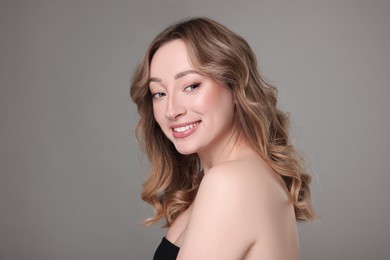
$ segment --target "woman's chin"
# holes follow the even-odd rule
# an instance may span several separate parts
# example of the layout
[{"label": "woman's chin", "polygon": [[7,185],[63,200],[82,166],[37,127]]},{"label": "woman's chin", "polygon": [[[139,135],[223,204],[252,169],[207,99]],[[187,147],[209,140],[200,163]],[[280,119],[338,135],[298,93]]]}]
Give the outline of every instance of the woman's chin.
[{"label": "woman's chin", "polygon": [[184,155],[188,155],[193,154],[197,152],[197,150],[193,148],[180,146],[175,146],[176,150],[181,154]]}]

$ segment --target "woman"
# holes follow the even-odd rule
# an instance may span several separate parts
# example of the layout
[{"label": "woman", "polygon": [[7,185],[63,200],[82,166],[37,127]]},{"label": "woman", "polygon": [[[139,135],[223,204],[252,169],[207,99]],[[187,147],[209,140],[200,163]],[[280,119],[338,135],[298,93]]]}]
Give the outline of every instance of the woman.
[{"label": "woman", "polygon": [[156,214],[145,223],[152,224],[163,218],[166,222],[167,232],[155,254],[154,259],[265,259],[269,260],[286,259],[299,259],[299,245],[297,234],[296,221],[312,220],[315,216],[310,203],[309,176],[304,171],[298,156],[288,137],[288,117],[276,107],[276,89],[265,82],[259,74],[255,55],[245,40],[219,23],[207,18],[195,18],[172,25],[159,34],[152,42],[143,60],[137,68],[133,77],[130,94],[137,106],[140,117],[136,130],[137,136],[150,161],[150,174],[144,185],[142,198],[153,206]]}]

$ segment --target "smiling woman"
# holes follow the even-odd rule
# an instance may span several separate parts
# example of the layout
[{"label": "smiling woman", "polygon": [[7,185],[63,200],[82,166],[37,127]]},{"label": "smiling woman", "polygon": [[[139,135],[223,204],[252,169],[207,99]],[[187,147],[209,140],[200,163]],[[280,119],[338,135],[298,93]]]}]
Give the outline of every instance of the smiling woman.
[{"label": "smiling woman", "polygon": [[[188,155],[197,153],[200,156],[204,157],[202,165],[204,170],[211,167],[206,162],[207,158],[211,158],[216,151],[224,149],[226,144],[230,144],[228,140],[233,136],[234,126],[233,128],[234,103],[232,92],[224,85],[196,71],[191,64],[188,57],[187,47],[182,40],[173,40],[159,48],[154,55],[150,67],[150,76],[151,74],[150,88],[153,98],[153,106],[154,118],[166,136],[174,145],[177,151],[182,154]],[[152,79],[160,79],[157,81]]]},{"label": "smiling woman", "polygon": [[130,94],[137,106],[140,117],[136,130],[137,136],[151,163],[150,174],[144,185],[142,198],[156,209],[156,215],[144,222],[151,225],[162,218],[166,220],[167,232],[155,254],[155,259],[299,259],[299,245],[297,237],[296,221],[303,221],[315,218],[310,199],[310,176],[305,173],[299,156],[288,140],[288,117],[277,108],[276,89],[265,82],[259,74],[254,53],[244,39],[217,22],[206,18],[195,18],[172,25],[158,35],[151,44],[143,60],[137,68],[132,81]]}]

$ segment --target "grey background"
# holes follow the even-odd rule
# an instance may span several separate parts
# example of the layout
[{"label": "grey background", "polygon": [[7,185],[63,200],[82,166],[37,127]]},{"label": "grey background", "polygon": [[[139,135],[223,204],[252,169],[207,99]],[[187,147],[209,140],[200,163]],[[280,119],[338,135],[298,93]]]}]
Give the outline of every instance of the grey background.
[{"label": "grey background", "polygon": [[388,247],[390,239],[389,171],[390,125],[390,6],[389,1],[228,1],[219,0],[177,1],[35,1],[1,0],[0,6],[0,259],[150,259],[164,232],[157,226],[145,228],[138,224],[143,218],[152,214],[151,208],[140,200],[141,185],[146,173],[146,161],[139,152],[132,134],[137,115],[128,95],[130,75],[152,38],[170,22],[190,16],[202,15],[217,19],[246,38],[258,56],[262,71],[279,88],[280,106],[291,113],[294,142],[304,154],[313,173],[313,203],[321,218],[318,222],[298,225],[303,259],[390,259]]}]

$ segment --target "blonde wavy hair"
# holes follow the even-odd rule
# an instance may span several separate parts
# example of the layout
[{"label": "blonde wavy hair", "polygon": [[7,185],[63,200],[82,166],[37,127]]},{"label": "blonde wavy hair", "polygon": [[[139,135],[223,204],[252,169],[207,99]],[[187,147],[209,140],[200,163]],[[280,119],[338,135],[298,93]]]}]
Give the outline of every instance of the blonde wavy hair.
[{"label": "blonde wavy hair", "polygon": [[309,185],[311,178],[304,170],[302,161],[296,150],[290,143],[288,133],[288,116],[277,108],[277,89],[266,82],[260,75],[255,55],[249,45],[243,38],[219,23],[208,18],[199,17],[179,22],[170,26],[160,33],[151,43],[143,59],[136,69],[131,82],[130,96],[137,106],[140,117],[135,131],[138,142],[146,153],[150,162],[150,173],[144,184],[141,197],[155,209],[155,215],[144,222],[147,226],[163,219],[167,220],[165,226],[170,226],[179,214],[188,208],[193,201],[203,176],[199,159],[196,154],[184,155],[178,153],[173,145],[164,134],[154,119],[151,94],[149,88],[150,64],[154,54],[163,44],[179,38],[184,41],[188,49],[190,60],[197,70],[224,84],[231,90],[236,102],[235,127],[241,131],[252,146],[283,179],[289,191],[295,210],[296,220],[301,221],[311,220],[315,218],[315,214],[312,208]]}]

